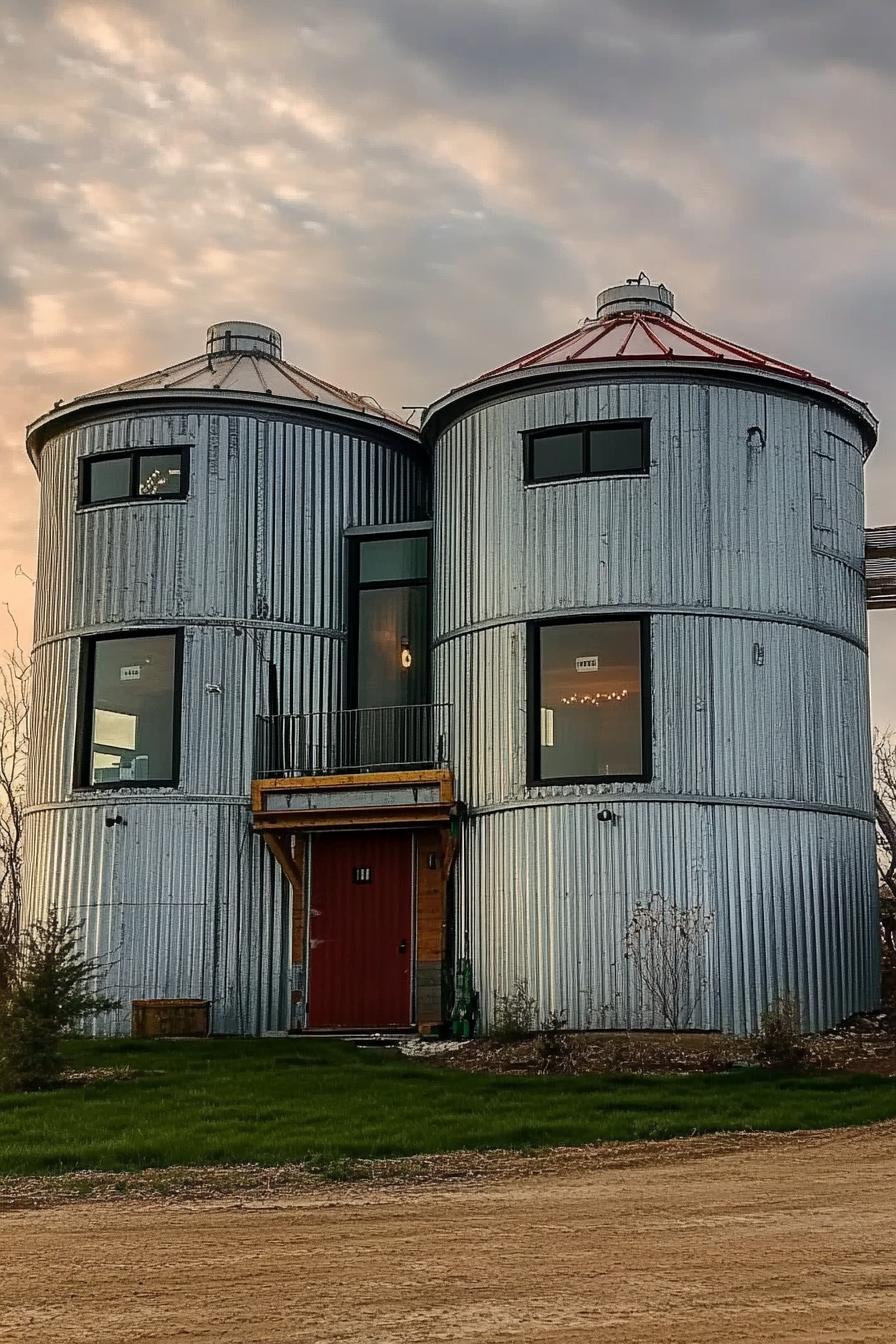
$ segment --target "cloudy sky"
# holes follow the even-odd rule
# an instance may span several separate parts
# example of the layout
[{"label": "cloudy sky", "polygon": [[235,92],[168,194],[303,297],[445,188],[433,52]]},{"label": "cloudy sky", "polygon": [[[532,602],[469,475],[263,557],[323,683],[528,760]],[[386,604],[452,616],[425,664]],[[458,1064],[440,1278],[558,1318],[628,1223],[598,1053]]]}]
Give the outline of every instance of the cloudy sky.
[{"label": "cloudy sky", "polygon": [[[38,488],[22,446],[23,426],[58,400],[196,353],[209,321],[245,316],[280,328],[287,358],[390,405],[427,402],[457,382],[568,329],[592,311],[595,291],[642,270],[676,290],[679,309],[692,322],[810,368],[862,396],[882,420],[881,442],[867,469],[869,523],[896,522],[894,327],[896,316],[896,182],[891,145],[896,112],[896,6],[889,0],[316,0],[0,0],[0,262],[3,494],[0,500],[0,590],[27,628],[33,566]],[[872,618],[875,717],[896,720],[896,611]]]}]

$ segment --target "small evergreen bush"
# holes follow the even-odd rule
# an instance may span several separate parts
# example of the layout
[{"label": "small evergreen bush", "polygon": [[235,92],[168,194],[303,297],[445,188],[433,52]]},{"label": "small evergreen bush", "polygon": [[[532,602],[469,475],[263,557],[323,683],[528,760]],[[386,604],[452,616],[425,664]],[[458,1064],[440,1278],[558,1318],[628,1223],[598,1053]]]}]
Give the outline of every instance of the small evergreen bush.
[{"label": "small evergreen bush", "polygon": [[55,911],[42,921],[23,931],[18,961],[10,984],[0,1004],[0,1088],[11,1091],[37,1090],[57,1085],[63,1068],[61,1038],[73,1032],[86,1016],[117,1009],[119,1003],[101,993],[102,968],[98,960],[85,957],[82,950],[82,925],[61,921]]}]

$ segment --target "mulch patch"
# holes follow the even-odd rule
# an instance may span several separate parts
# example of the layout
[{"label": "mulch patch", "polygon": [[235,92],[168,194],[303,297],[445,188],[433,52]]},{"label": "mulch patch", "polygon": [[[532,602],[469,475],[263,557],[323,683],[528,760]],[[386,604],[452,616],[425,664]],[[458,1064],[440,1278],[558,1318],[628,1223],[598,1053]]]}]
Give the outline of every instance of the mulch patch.
[{"label": "mulch patch", "polygon": [[[674,1074],[715,1073],[759,1064],[755,1040],[704,1032],[604,1032],[536,1034],[514,1041],[500,1041],[488,1038],[472,1040],[455,1049],[432,1050],[426,1061],[450,1068],[476,1072],[517,1075],[556,1073],[574,1075],[595,1073]],[[806,1066],[814,1069],[896,1076],[896,1009],[890,1008],[880,1012],[858,1015],[826,1033],[803,1038],[807,1051]]]}]

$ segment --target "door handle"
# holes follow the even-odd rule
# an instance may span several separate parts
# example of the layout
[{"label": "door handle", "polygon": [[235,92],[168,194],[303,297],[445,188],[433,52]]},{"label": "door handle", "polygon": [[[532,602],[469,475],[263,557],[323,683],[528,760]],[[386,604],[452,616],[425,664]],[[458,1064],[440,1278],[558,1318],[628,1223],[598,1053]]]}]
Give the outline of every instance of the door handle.
[{"label": "door handle", "polygon": [[399,944],[398,949],[399,953],[405,953],[407,950],[407,940],[402,939]]}]

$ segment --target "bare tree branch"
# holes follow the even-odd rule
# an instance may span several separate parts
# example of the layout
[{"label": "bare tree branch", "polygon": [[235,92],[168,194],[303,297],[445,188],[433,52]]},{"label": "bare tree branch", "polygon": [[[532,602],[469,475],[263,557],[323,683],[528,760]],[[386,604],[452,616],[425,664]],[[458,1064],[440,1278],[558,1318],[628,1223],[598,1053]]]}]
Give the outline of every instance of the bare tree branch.
[{"label": "bare tree branch", "polygon": [[12,645],[0,653],[0,997],[4,994],[9,984],[16,958],[21,927],[23,872],[23,803],[29,739],[29,720],[31,677],[31,662],[22,648],[19,629],[7,604],[7,611],[12,628]]},{"label": "bare tree branch", "polygon": [[891,729],[875,729],[873,739],[874,802],[875,806],[878,869],[880,880],[880,918],[882,943],[892,956],[896,956],[896,733]]},{"label": "bare tree branch", "polygon": [[690,1025],[707,984],[705,967],[713,915],[697,905],[681,905],[659,892],[636,901],[624,940],[624,956],[634,967],[642,993],[652,1014],[660,1016],[667,1027],[674,1030],[685,1029]]}]

